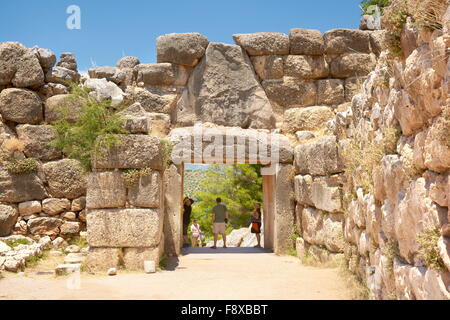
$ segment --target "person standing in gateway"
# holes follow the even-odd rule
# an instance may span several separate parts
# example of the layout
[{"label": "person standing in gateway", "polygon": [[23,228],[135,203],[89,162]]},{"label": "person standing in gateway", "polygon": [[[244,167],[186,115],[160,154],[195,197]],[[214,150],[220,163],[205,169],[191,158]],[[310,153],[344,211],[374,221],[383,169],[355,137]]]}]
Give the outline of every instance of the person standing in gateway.
[{"label": "person standing in gateway", "polygon": [[213,223],[214,245],[210,249],[217,249],[217,244],[219,232],[222,236],[224,245],[223,247],[226,248],[226,224],[228,221],[228,211],[226,206],[222,204],[221,198],[217,198],[216,201],[217,205],[213,207],[212,212]]}]

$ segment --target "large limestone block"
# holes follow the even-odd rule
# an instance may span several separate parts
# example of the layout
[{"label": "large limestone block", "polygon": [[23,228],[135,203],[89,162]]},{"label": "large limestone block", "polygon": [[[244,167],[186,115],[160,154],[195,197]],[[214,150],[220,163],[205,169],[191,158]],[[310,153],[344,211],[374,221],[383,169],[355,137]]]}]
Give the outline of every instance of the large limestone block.
[{"label": "large limestone block", "polygon": [[40,123],[43,119],[43,107],[41,99],[35,92],[24,89],[11,88],[0,91],[0,112],[4,120],[12,121],[18,123],[26,123],[35,124]]},{"label": "large limestone block", "polygon": [[44,161],[50,161],[58,159],[62,157],[61,152],[57,149],[48,145],[57,137],[57,133],[52,127],[45,125],[27,125],[18,125],[16,129],[18,136],[18,138],[24,142],[24,149],[23,151],[27,157],[31,158],[35,158]]},{"label": "large limestone block", "polygon": [[443,273],[445,272],[438,271],[428,268],[427,272],[426,272],[423,284],[424,300],[450,300],[450,288],[449,290],[450,282],[450,272]]},{"label": "large limestone block", "polygon": [[51,195],[58,198],[74,199],[86,194],[86,190],[87,174],[77,160],[71,159],[63,159],[63,160],[45,163],[43,166],[44,173],[48,184],[48,189]]},{"label": "large limestone block", "polygon": [[17,208],[17,207],[10,205],[8,205],[0,204],[0,237],[9,236],[13,230],[19,215]]},{"label": "large limestone block", "polygon": [[316,104],[317,98],[317,87],[314,82],[302,81],[293,81],[293,79],[285,78],[284,80],[268,81],[263,81],[262,84],[270,101],[283,108],[298,107],[311,106]]},{"label": "large limestone block", "polygon": [[90,247],[86,261],[86,264],[91,272],[99,272],[106,271],[110,268],[117,267],[119,264],[119,248],[98,248]]},{"label": "large limestone block", "polygon": [[450,156],[449,131],[449,120],[445,120],[443,116],[437,117],[429,129],[428,130],[423,148],[423,153],[424,165],[428,168],[434,171],[439,172],[444,172],[449,170],[450,166]]},{"label": "large limestone block", "polygon": [[295,202],[294,179],[294,169],[293,165],[284,164],[286,165],[280,165],[277,171],[275,191],[275,208],[274,215],[275,213],[274,228],[274,252],[277,254],[287,254],[292,246],[292,241],[291,237],[295,230],[295,223],[294,219],[295,215]]},{"label": "large limestone block", "polygon": [[128,203],[135,207],[154,208],[159,208],[161,204],[161,176],[160,172],[156,171],[152,171],[147,175],[141,176],[135,185],[128,189]]},{"label": "large limestone block", "polygon": [[328,31],[323,35],[324,39],[326,51],[329,54],[340,54],[348,52],[367,53],[371,53],[370,46],[370,38],[369,33],[360,30],[344,29],[336,29]]},{"label": "large limestone block", "polygon": [[294,108],[288,109],[284,114],[284,120],[282,130],[285,133],[294,133],[298,131],[313,130],[319,130],[325,128],[328,121],[334,119],[335,115],[331,108],[323,106],[312,106],[314,107]]},{"label": "large limestone block", "polygon": [[401,256],[411,263],[414,261],[414,256],[418,253],[419,245],[417,240],[419,235],[423,233],[436,228],[440,229],[447,221],[447,210],[433,202],[429,196],[429,190],[425,178],[419,178],[412,182],[406,192],[399,195],[398,202],[398,212],[394,215],[395,223],[395,235],[398,241]]},{"label": "large limestone block", "polygon": [[86,205],[88,209],[111,208],[124,207],[126,203],[126,188],[124,184],[124,180],[121,172],[116,171],[112,172],[94,172],[90,174],[88,181],[87,188]]},{"label": "large limestone block", "polygon": [[252,56],[251,59],[255,71],[261,80],[283,79],[284,73],[284,56]]},{"label": "large limestone block", "polygon": [[322,210],[335,213],[338,212],[342,212],[342,187],[334,181],[336,179],[325,177],[321,178],[316,178],[312,184],[311,189],[311,199],[315,207]]},{"label": "large limestone block", "polygon": [[153,86],[184,86],[187,82],[189,75],[189,70],[187,67],[181,66],[175,64],[167,63],[159,63],[157,64],[140,64],[134,68],[137,76],[136,80],[138,83],[142,82],[146,85]]},{"label": "large limestone block", "polygon": [[43,212],[49,215],[56,215],[65,211],[69,211],[71,207],[71,201],[67,199],[47,198],[42,201],[42,208]]},{"label": "large limestone block", "polygon": [[182,33],[178,34],[167,34],[157,38],[157,60],[159,64],[165,62],[194,67],[204,55],[209,42],[207,38],[200,34],[196,33]]},{"label": "large limestone block", "polygon": [[[197,127],[176,128],[171,131],[168,138],[173,143],[174,147],[173,156],[177,158],[186,158],[190,161],[194,158],[206,161],[220,161],[221,164],[225,160],[229,162],[240,162],[251,161],[266,164],[272,160],[281,163],[293,163],[293,151],[288,137],[280,134],[270,133],[265,130],[244,129],[233,127],[215,127],[211,128],[206,125],[197,129]],[[222,149],[220,143],[217,147],[223,150],[223,157],[216,156],[209,147],[209,153],[207,149],[211,143],[210,136],[223,137],[223,147]],[[193,139],[203,142],[198,144],[199,148],[193,143]],[[274,154],[278,151],[278,155]]]},{"label": "large limestone block", "polygon": [[75,122],[78,118],[84,101],[81,99],[74,99],[72,95],[68,94],[58,94],[48,98],[45,103],[45,121],[48,123],[52,123],[61,119],[65,119],[71,122]]},{"label": "large limestone block", "polygon": [[326,61],[324,56],[317,56],[295,55],[290,55],[285,59],[284,70],[286,76],[292,77],[300,79],[313,79],[324,78],[329,75],[329,67]]},{"label": "large limestone block", "polygon": [[371,72],[375,68],[376,62],[374,55],[367,54],[353,53],[348,53],[334,59],[331,63],[330,68],[331,73],[332,77],[339,78],[345,78],[361,76],[365,76]]},{"label": "large limestone block", "polygon": [[164,197],[164,211],[165,209],[164,222],[165,250],[167,254],[177,256],[180,254],[183,240],[182,237],[182,212],[181,208],[182,188],[182,177],[175,165],[171,165],[164,173],[163,183]]},{"label": "large limestone block", "polygon": [[127,87],[126,92],[128,96],[129,100],[133,101],[136,103],[140,103],[143,108],[146,112],[154,112],[170,114],[175,110],[177,104],[178,98],[178,94],[175,92],[168,93],[151,87],[142,88],[136,87]]},{"label": "large limestone block", "polygon": [[234,42],[241,46],[246,50],[248,54],[252,56],[269,55],[284,55],[289,54],[290,48],[289,36],[285,34],[281,33],[269,32],[259,32],[261,33],[247,34],[237,34],[233,35]]},{"label": "large limestone block", "polygon": [[114,82],[108,81],[104,78],[100,79],[94,79],[89,78],[83,83],[86,88],[93,89],[89,93],[91,97],[95,98],[96,100],[101,102],[104,101],[111,101],[111,106],[117,106],[121,104],[124,98],[124,93]]},{"label": "large limestone block", "polygon": [[35,173],[23,175],[11,175],[4,167],[0,167],[0,201],[6,202],[15,203],[23,202],[33,200],[41,200],[47,197],[47,193],[43,184],[43,183]]},{"label": "large limestone block", "polygon": [[409,279],[409,275],[413,267],[407,264],[402,263],[398,258],[394,258],[393,268],[395,283],[396,293],[396,297],[400,300],[412,300],[416,297],[414,294],[413,287]]},{"label": "large limestone block", "polygon": [[194,70],[188,82],[188,91],[183,95],[178,107],[181,111],[186,109],[184,117],[192,117],[205,122],[210,122],[221,125],[249,128],[273,128],[275,124],[272,107],[265,93],[257,79],[250,60],[240,46],[217,43],[210,43],[204,57]]},{"label": "large limestone block", "polygon": [[32,219],[28,221],[28,228],[31,234],[35,235],[44,236],[49,236],[53,239],[59,235],[60,231],[60,226],[65,222],[62,220],[57,218],[47,217],[38,218]]},{"label": "large limestone block", "polygon": [[297,29],[291,29],[289,37],[290,37],[290,53],[294,55],[323,55],[325,47],[323,36],[319,30],[303,29],[299,28]]},{"label": "large limestone block", "polygon": [[341,214],[326,214],[323,218],[323,224],[324,244],[327,249],[332,252],[337,253],[342,253],[344,247],[343,226],[344,216]]},{"label": "large limestone block", "polygon": [[432,171],[426,171],[424,175],[423,175],[426,180],[426,183],[429,188],[429,195],[432,200],[441,206],[448,207],[449,202],[450,190],[450,183],[449,174],[438,174]]},{"label": "large limestone block", "polygon": [[131,56],[127,56],[122,58],[116,63],[116,67],[120,69],[133,68],[141,63],[139,59],[136,57]]},{"label": "large limestone block", "polygon": [[93,167],[97,169],[117,169],[135,168],[133,169],[149,168],[161,170],[163,165],[163,147],[159,138],[153,136],[143,135],[120,135],[120,143],[110,149],[104,154],[93,160]]},{"label": "large limestone block", "polygon": [[126,269],[128,270],[135,271],[140,271],[144,270],[144,261],[154,261],[156,266],[160,265],[159,264],[160,256],[160,247],[155,247],[153,248],[124,248],[123,253],[123,257]]},{"label": "large limestone block", "polygon": [[15,87],[21,88],[30,87],[37,87],[44,84],[44,73],[37,57],[32,51],[21,44],[17,42],[4,42],[0,44],[0,86],[4,86],[12,84]]},{"label": "large limestone block", "polygon": [[81,77],[79,73],[73,70],[62,67],[57,66],[50,69],[49,70],[45,75],[45,81],[51,83],[56,83],[60,84],[67,85],[71,83],[76,83],[80,80],[80,76]]},{"label": "large limestone block", "polygon": [[99,79],[105,78],[108,81],[114,82],[115,84],[120,85],[121,83],[125,81],[126,75],[123,71],[118,68],[114,67],[105,66],[101,67],[92,68],[88,70],[89,76],[90,78]]},{"label": "large limestone block", "polygon": [[328,79],[324,80],[317,80],[318,93],[317,100],[317,104],[322,105],[322,104],[329,105],[339,105],[345,102],[345,95],[344,82],[339,79]]},{"label": "large limestone block", "polygon": [[60,55],[60,58],[57,64],[58,67],[61,67],[66,68],[70,70],[76,71],[77,69],[77,63],[76,58],[74,54],[70,52],[65,52]]},{"label": "large limestone block", "polygon": [[299,175],[295,177],[295,183],[294,181],[295,189],[296,201],[301,204],[304,205],[314,206],[314,204],[311,198],[313,179],[310,175]]},{"label": "large limestone block", "polygon": [[438,242],[438,246],[439,252],[441,258],[448,270],[449,272],[450,270],[450,239],[446,237],[442,236],[441,236]]},{"label": "large limestone block", "polygon": [[31,50],[35,55],[38,59],[41,66],[45,74],[45,72],[46,72],[56,64],[56,55],[51,50],[42,48],[36,46],[31,49]]},{"label": "large limestone block", "polygon": [[19,213],[22,216],[24,216],[36,214],[41,212],[42,210],[41,202],[39,201],[29,201],[25,202],[19,203],[18,207]]},{"label": "large limestone block", "polygon": [[151,209],[104,209],[102,210],[89,210],[87,216],[87,239],[90,246],[95,247],[132,247],[137,248],[154,247],[159,245],[162,235],[163,219],[163,215],[159,210]]},{"label": "large limestone block", "polygon": [[294,152],[294,160],[297,174],[324,175],[342,172],[344,168],[342,160],[339,154],[338,147],[336,141],[336,137],[332,136],[324,137],[318,140],[297,146]]},{"label": "large limestone block", "polygon": [[141,105],[140,103],[135,103],[129,107],[119,113],[123,120],[124,121],[123,126],[127,131],[133,134],[146,134],[150,132],[152,126],[151,122],[151,118],[149,115]]},{"label": "large limestone block", "polygon": [[398,193],[406,188],[408,184],[409,180],[406,170],[405,165],[401,159],[399,155],[387,155],[382,158],[381,163],[381,169],[382,167],[384,189],[387,197],[392,203],[396,203]]}]

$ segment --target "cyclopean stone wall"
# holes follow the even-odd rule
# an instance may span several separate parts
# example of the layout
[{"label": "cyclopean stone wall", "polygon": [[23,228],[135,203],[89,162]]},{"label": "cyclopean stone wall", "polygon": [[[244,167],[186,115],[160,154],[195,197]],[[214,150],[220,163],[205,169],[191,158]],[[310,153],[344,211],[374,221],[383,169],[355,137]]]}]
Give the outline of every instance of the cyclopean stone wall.
[{"label": "cyclopean stone wall", "polygon": [[443,30],[429,31],[425,30],[417,31],[408,19],[401,37],[402,56],[392,57],[386,50],[382,53],[375,69],[369,74],[360,91],[353,97],[351,105],[337,113],[336,117],[327,123],[328,137],[310,140],[295,148],[297,211],[297,230],[301,236],[297,240],[298,255],[310,254],[320,259],[329,259],[330,253],[344,253],[348,268],[368,286],[371,299],[450,299],[450,229],[449,220],[450,118],[449,82],[450,76],[449,48],[450,44],[450,8],[443,17]]},{"label": "cyclopean stone wall", "polygon": [[[80,79],[75,58],[72,54],[66,53],[62,54],[58,64],[54,52],[36,47],[29,49],[16,42],[0,43],[0,195],[0,237],[8,236],[12,233],[37,237],[48,236],[53,240],[60,236],[66,238],[78,235],[80,231],[85,230],[86,215],[85,206],[86,181],[87,177],[76,160],[63,159],[61,152],[47,145],[55,136],[55,132],[49,125],[49,105],[45,103],[52,95],[68,93],[69,89],[65,84],[68,80],[76,81]],[[28,158],[35,159],[33,170],[21,172],[14,160]],[[8,165],[12,165],[12,169],[8,170]]]}]

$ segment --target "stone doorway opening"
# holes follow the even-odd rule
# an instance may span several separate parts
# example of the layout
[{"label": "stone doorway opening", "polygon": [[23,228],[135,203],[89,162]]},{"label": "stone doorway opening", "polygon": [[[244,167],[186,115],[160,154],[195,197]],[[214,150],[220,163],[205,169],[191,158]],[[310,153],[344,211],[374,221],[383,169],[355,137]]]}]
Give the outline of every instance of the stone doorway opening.
[{"label": "stone doorway opening", "polygon": [[[182,190],[180,202],[183,204],[185,197],[193,199],[194,203],[192,207],[191,222],[196,219],[200,225],[205,238],[203,242],[203,246],[210,247],[213,241],[211,211],[217,197],[221,197],[229,212],[229,222],[227,226],[227,246],[233,248],[229,253],[247,253],[251,251],[245,249],[253,248],[257,244],[256,236],[250,232],[251,214],[254,210],[253,203],[261,204],[262,217],[261,236],[261,245],[264,249],[272,251],[273,247],[273,226],[274,218],[273,214],[275,185],[273,176],[261,175],[263,166],[254,164],[238,163],[231,164],[211,164],[205,163],[199,164],[185,163],[181,166]],[[221,235],[219,235],[218,247],[221,248],[223,244]],[[206,251],[199,249],[192,251],[200,253]],[[182,219],[184,213],[182,208]],[[189,233],[189,244],[191,238]],[[191,224],[189,224],[189,232]]]}]

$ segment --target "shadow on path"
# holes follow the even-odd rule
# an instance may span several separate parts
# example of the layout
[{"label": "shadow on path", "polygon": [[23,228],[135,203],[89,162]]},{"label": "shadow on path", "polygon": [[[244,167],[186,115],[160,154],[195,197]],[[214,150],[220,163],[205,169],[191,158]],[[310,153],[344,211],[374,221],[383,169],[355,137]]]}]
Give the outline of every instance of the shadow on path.
[{"label": "shadow on path", "polygon": [[203,248],[195,247],[191,247],[187,248],[182,248],[182,255],[197,254],[251,254],[266,253],[270,253],[273,251],[266,249],[262,248],[246,247],[231,247],[225,248],[219,247],[216,249],[212,249],[209,247],[201,247]]}]

